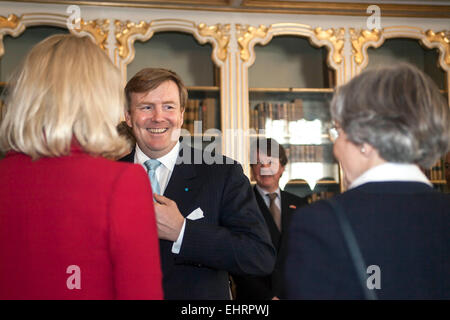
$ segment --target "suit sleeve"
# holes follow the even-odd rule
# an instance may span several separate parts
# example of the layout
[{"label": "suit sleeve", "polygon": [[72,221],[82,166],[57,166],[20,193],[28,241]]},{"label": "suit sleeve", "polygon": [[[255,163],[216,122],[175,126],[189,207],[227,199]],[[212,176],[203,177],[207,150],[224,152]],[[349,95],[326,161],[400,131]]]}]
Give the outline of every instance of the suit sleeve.
[{"label": "suit sleeve", "polygon": [[113,188],[109,207],[110,248],[113,267],[116,299],[163,299],[162,278],[155,216],[151,194],[151,187],[143,169],[134,165],[129,165],[118,178]]},{"label": "suit sleeve", "polygon": [[232,275],[234,281],[236,286],[236,298],[240,300],[268,300],[272,299],[275,295],[272,290],[270,284],[271,280],[270,276],[264,277],[242,276]]},{"label": "suit sleeve", "polygon": [[354,271],[339,226],[332,210],[323,200],[312,205],[304,207],[294,212],[288,232],[288,238],[286,258],[282,263],[283,276],[284,298],[293,299],[361,299],[361,295],[355,293],[359,293]]},{"label": "suit sleeve", "polygon": [[269,274],[273,271],[276,255],[275,250],[271,243],[270,236],[264,220],[258,208],[253,191],[247,178],[243,173],[241,165],[226,165],[227,170],[223,177],[225,183],[222,196],[220,200],[219,225],[204,224],[200,221],[186,219],[186,227],[183,242],[180,253],[182,257],[213,268],[225,270],[235,274],[260,276]]}]

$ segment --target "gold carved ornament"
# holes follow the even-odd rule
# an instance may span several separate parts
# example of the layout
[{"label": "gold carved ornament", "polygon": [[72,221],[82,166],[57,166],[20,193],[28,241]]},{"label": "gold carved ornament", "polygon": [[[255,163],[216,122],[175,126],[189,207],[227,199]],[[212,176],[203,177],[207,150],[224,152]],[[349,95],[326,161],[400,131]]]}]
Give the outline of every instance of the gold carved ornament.
[{"label": "gold carved ornament", "polygon": [[333,56],[333,60],[336,64],[340,64],[343,60],[342,55],[342,51],[344,47],[344,32],[345,34],[344,28],[335,29],[329,28],[331,29],[323,30],[320,26],[313,30],[316,38],[320,40],[327,40],[333,44],[334,50]]},{"label": "gold carved ornament", "polygon": [[372,41],[376,42],[380,39],[381,35],[381,31],[377,29],[369,30],[361,30],[358,34],[353,27],[348,30],[350,31],[352,47],[352,51],[354,55],[354,59],[357,64],[361,65],[364,59],[362,49],[363,45],[367,42]]},{"label": "gold carved ornament", "polygon": [[425,35],[427,39],[430,43],[437,42],[442,44],[445,49],[444,57],[444,61],[446,65],[450,66],[450,31],[441,31],[436,33],[431,30],[425,31]]},{"label": "gold carved ornament", "polygon": [[117,49],[120,57],[124,59],[129,56],[130,52],[128,45],[128,40],[130,36],[137,34],[145,35],[148,31],[152,23],[146,23],[144,20],[137,24],[132,22],[127,21],[125,23],[119,20],[115,20],[116,31],[115,35],[117,43]]},{"label": "gold carved ornament", "polygon": [[3,16],[0,16],[0,28],[2,28],[15,29],[18,25],[20,22],[20,18],[14,14],[10,14],[7,18]]},{"label": "gold carved ornament", "polygon": [[236,27],[237,31],[238,39],[237,39],[240,51],[240,56],[242,60],[246,62],[250,59],[249,42],[253,39],[258,37],[262,39],[266,37],[270,29],[262,24],[257,28],[248,25],[245,27],[237,23]]},{"label": "gold carved ornament", "polygon": [[[11,31],[17,28],[20,22],[21,18],[20,18],[14,14],[10,14],[7,18],[3,16],[0,16],[0,29],[10,29]],[[4,49],[2,40],[3,38],[3,34],[0,34],[0,58],[4,53]]]},{"label": "gold carved ornament", "polygon": [[217,56],[220,60],[225,61],[227,56],[227,50],[230,39],[229,33],[230,31],[230,24],[224,25],[217,24],[212,26],[208,26],[204,23],[200,23],[197,27],[199,34],[204,37],[210,36],[216,39],[219,46]]},{"label": "gold carved ornament", "polygon": [[109,20],[107,19],[102,20],[84,21],[82,18],[80,21],[80,27],[72,29],[77,33],[84,32],[91,34],[94,38],[96,43],[102,50],[106,50],[107,39],[109,31],[108,32]]}]

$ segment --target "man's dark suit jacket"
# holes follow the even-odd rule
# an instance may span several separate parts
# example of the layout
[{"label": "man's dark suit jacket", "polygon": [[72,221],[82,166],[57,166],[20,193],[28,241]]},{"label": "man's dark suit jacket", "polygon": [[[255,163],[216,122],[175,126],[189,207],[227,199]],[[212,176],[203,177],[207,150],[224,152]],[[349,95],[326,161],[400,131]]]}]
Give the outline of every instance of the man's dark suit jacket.
[{"label": "man's dark suit jacket", "polygon": [[[184,163],[176,164],[164,193],[165,197],[175,201],[182,215],[186,217],[200,207],[205,217],[198,220],[186,219],[184,236],[179,254],[172,253],[173,241],[160,240],[160,251],[163,276],[164,299],[230,299],[228,272],[240,274],[266,275],[272,272],[277,254],[271,244],[269,232],[259,211],[248,179],[243,173],[242,167],[236,162],[221,156],[223,164],[207,164],[203,161],[202,152],[182,144],[179,152],[191,152],[191,164]],[[134,152],[119,160],[134,162]],[[194,159],[202,159],[201,164],[193,164]]]},{"label": "man's dark suit jacket", "polygon": [[285,230],[288,230],[292,213],[298,208],[302,207],[308,203],[306,198],[302,198],[290,193],[283,191],[280,192],[281,196],[281,211],[282,217],[281,221],[282,227],[280,232],[277,227],[269,210],[265,202],[255,185],[254,191],[258,205],[264,217],[270,233],[272,242],[277,252],[277,260],[275,268],[272,274],[264,277],[244,276],[233,275],[233,279],[236,285],[236,300],[264,300],[273,298],[275,296],[282,298],[282,291],[281,287],[282,281],[280,265],[285,256],[285,243],[287,236]]},{"label": "man's dark suit jacket", "polygon": [[[353,229],[364,259],[367,266],[375,265],[380,268],[380,281],[381,289],[374,289],[379,299],[450,299],[450,195],[441,194],[425,184],[414,182],[371,182],[352,189],[334,198],[342,207]],[[363,299],[363,293],[343,239],[343,234],[337,222],[336,217],[330,206],[322,200],[295,212],[292,217],[288,240],[288,248],[285,269],[285,277],[286,297],[292,299]],[[376,278],[375,272],[370,269],[367,278],[370,284],[375,284]]]}]

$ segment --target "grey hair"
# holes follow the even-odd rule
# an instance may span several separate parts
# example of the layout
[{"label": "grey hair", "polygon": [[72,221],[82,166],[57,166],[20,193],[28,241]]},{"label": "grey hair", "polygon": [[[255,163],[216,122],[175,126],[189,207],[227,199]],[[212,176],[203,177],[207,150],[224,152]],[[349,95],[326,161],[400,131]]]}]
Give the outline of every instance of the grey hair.
[{"label": "grey hair", "polygon": [[338,123],[350,141],[357,145],[368,143],[378,150],[380,156],[386,161],[401,163],[414,163],[426,168],[430,167],[450,149],[450,111],[449,106],[433,81],[421,71],[412,65],[402,63],[396,66],[371,69],[365,71],[337,90],[330,107],[333,120]]}]

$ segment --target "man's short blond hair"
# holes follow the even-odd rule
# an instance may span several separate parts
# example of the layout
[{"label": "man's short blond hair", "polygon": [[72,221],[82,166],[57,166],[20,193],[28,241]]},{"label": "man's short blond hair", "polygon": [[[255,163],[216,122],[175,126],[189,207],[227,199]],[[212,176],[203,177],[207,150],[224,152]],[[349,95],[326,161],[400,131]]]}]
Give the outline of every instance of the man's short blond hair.
[{"label": "man's short blond hair", "polygon": [[0,127],[0,151],[13,150],[27,154],[33,158],[62,156],[70,154],[70,147],[74,138],[78,141],[83,150],[91,154],[112,158],[118,157],[127,151],[128,145],[124,138],[119,136],[116,127],[120,120],[124,109],[124,100],[122,80],[120,73],[104,52],[87,37],[80,38],[73,35],[54,35],[38,43],[27,55],[20,69],[15,74],[9,83],[4,115]]}]

